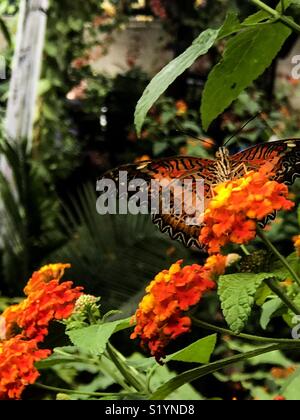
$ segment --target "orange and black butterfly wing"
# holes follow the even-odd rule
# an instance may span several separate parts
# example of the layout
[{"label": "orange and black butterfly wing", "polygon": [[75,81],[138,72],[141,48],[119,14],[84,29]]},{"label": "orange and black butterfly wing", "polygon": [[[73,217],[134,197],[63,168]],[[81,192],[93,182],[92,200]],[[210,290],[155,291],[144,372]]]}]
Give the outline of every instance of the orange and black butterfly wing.
[{"label": "orange and black butterfly wing", "polygon": [[[246,170],[258,170],[261,168],[265,168],[266,172],[271,174],[271,178],[279,182],[289,185],[293,184],[296,178],[300,176],[300,139],[286,139],[262,144],[251,147],[230,157],[233,172],[236,172],[238,176],[243,176]],[[260,223],[263,228],[265,226],[271,221],[275,220],[277,213],[276,211],[266,217],[267,218]]]},{"label": "orange and black butterfly wing", "polygon": [[[216,184],[215,173],[212,169],[215,163],[213,160],[190,157],[173,157],[169,158],[143,162],[136,164],[122,166],[104,175],[119,183],[120,172],[126,172],[128,181],[136,179],[141,179],[146,181],[148,193],[148,204],[155,193],[152,189],[151,180],[162,181],[166,184],[174,186],[174,180],[192,180],[193,189],[191,194],[196,195],[197,193],[195,185],[197,180],[204,180],[204,191],[205,201],[210,200],[211,196],[211,185]],[[153,223],[164,233],[168,233],[172,239],[181,241],[187,247],[195,246],[203,251],[203,247],[198,240],[200,234],[201,224],[191,224],[187,221],[193,216],[184,212],[177,214],[175,210],[176,194],[176,187],[174,187],[171,199],[171,207],[169,213],[161,212],[162,197],[160,196],[158,200],[160,204],[159,208],[152,216]]]},{"label": "orange and black butterfly wing", "polygon": [[300,177],[300,139],[285,139],[277,141],[262,144],[251,147],[230,157],[231,161],[232,170],[238,172],[241,176],[245,173],[245,168],[248,170],[257,170],[264,166],[267,173],[272,174],[272,179],[285,184],[290,185],[294,182],[297,177]]}]

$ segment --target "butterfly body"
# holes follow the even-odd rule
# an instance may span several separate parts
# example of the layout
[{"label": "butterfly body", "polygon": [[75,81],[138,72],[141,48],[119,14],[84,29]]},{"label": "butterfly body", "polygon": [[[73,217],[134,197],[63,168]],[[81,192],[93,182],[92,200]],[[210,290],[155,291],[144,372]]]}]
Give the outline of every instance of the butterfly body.
[{"label": "butterfly body", "polygon": [[[204,209],[212,197],[214,187],[221,183],[242,177],[248,171],[263,168],[270,178],[282,183],[290,185],[300,176],[300,139],[287,139],[262,144],[251,147],[231,156],[226,147],[222,147],[216,152],[216,160],[182,156],[143,162],[138,164],[121,166],[104,176],[116,180],[120,171],[126,171],[129,179],[142,179],[146,181],[150,194],[151,192],[151,180],[163,181],[171,184],[178,180],[192,180],[193,194],[196,194],[196,180],[204,180]],[[179,216],[172,208],[168,214],[157,213],[152,216],[154,222],[163,233],[168,233],[172,239],[180,240],[187,247],[195,246],[201,250],[206,250],[199,241],[199,237],[202,225],[191,225],[186,222],[191,216],[183,212]],[[176,190],[172,199],[176,202]],[[270,215],[270,219],[274,219],[275,215]]]}]

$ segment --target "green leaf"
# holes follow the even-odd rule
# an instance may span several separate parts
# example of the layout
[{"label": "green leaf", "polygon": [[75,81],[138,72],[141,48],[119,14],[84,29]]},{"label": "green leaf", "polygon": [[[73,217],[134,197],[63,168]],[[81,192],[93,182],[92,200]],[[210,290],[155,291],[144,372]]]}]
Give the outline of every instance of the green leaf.
[{"label": "green leaf", "polygon": [[[283,0],[284,4],[284,8],[285,10],[290,6],[294,4],[295,5],[300,5],[300,0]],[[281,2],[279,2],[276,8],[276,10],[281,12],[282,8],[281,10]]]},{"label": "green leaf", "polygon": [[193,343],[187,347],[167,357],[167,362],[171,360],[194,363],[199,363],[204,364],[209,363],[211,355],[213,352],[216,344],[217,338],[217,334],[213,334],[197,341]]},{"label": "green leaf", "polygon": [[241,30],[242,28],[236,12],[229,12],[224,23],[220,29],[208,29],[200,34],[189,48],[181,55],[172,61],[155,76],[147,87],[137,105],[135,113],[135,124],[137,132],[140,135],[146,116],[148,112],[156,101],[178,77],[192,65],[196,59],[202,55],[206,54],[213,45],[217,39],[220,40]]},{"label": "green leaf", "polygon": [[[201,400],[204,398],[189,384],[184,384],[181,388],[176,390],[168,396],[168,400],[183,400],[187,401],[194,400]],[[163,384],[167,381],[170,380],[176,376],[176,373],[169,370],[169,368],[165,365],[163,366],[158,366],[155,372],[151,378],[151,386],[155,389],[159,388]]]},{"label": "green leaf", "polygon": [[[269,18],[272,18],[271,14],[263,10],[261,10],[246,18],[243,22],[243,24],[254,24],[259,23]],[[282,0],[284,4],[284,10],[285,10],[290,6],[293,4],[297,4],[300,5],[300,0]],[[282,11],[282,2],[280,1],[276,7],[276,10],[280,12]]]},{"label": "green leaf", "polygon": [[179,76],[191,66],[198,57],[207,53],[210,48],[212,47],[218,36],[220,30],[208,29],[199,35],[199,36],[185,52],[172,61],[155,76],[147,87],[137,105],[135,113],[135,124],[137,132],[140,135],[145,118],[148,112],[156,101],[176,79]]},{"label": "green leaf", "polygon": [[[151,388],[154,389],[158,388],[169,380],[175,377],[177,373],[170,370],[166,364],[162,366],[157,364],[157,363],[153,357],[149,358],[145,358],[141,353],[133,353],[127,360],[128,364],[138,370],[138,371],[146,373],[149,380],[151,376]],[[175,393],[170,394],[168,400],[202,400],[203,398],[191,385],[187,384],[183,386],[174,392]]]},{"label": "green leaf", "polygon": [[[256,356],[246,361],[246,363],[252,366],[257,366],[261,364],[270,364],[274,366],[278,366],[287,367],[291,365],[291,360],[284,356],[281,350],[276,350],[269,354],[264,353]],[[231,340],[226,343],[229,349],[233,351],[237,351],[241,353],[250,352],[255,350],[257,345],[246,343],[244,341],[236,340]]]},{"label": "green leaf", "polygon": [[150,400],[162,400],[169,396],[173,392],[178,389],[182,386],[193,381],[220,370],[235,363],[252,358],[258,356],[262,354],[269,353],[276,350],[281,346],[277,345],[272,345],[270,346],[262,347],[258,349],[245,353],[226,358],[219,361],[215,362],[193,369],[187,371],[182,373],[168,381],[157,389],[150,398]]},{"label": "green leaf", "polygon": [[237,13],[233,12],[229,12],[223,25],[220,30],[218,37],[219,40],[224,38],[228,36],[241,30],[242,28],[240,21],[239,21]]},{"label": "green leaf", "polygon": [[9,47],[11,47],[12,43],[11,36],[8,28],[7,27],[5,20],[1,17],[0,18],[0,30],[2,33]]},{"label": "green leaf", "polygon": [[247,29],[234,36],[228,43],[225,50],[223,58],[220,63],[216,65],[210,73],[203,94],[201,108],[202,121],[204,129],[208,129],[213,120],[225,110],[239,95],[248,86],[263,73],[266,68],[270,65],[277,54],[280,50],[284,42],[291,33],[291,29],[279,22],[274,24],[268,24]]},{"label": "green leaf", "polygon": [[46,79],[42,79],[39,81],[38,90],[38,94],[39,96],[43,96],[45,94],[51,89],[52,85],[50,80]]},{"label": "green leaf", "polygon": [[[285,313],[284,313],[282,317],[283,319],[290,328],[296,327],[295,326],[295,321],[294,323],[295,313],[290,309]],[[292,298],[292,300],[296,307],[300,308],[300,294],[298,293],[297,295]]]},{"label": "green leaf", "polygon": [[260,288],[259,288],[255,297],[255,301],[256,305],[261,306],[265,303],[268,298],[272,295],[272,292],[268,286],[264,283],[265,284],[262,284]]},{"label": "green leaf", "polygon": [[108,342],[110,338],[114,333],[119,331],[130,327],[130,319],[125,320],[121,320],[98,325],[94,325],[77,330],[70,331],[67,333],[72,343],[81,350],[85,351],[85,352],[89,351],[91,354],[99,356],[105,351]]},{"label": "green leaf", "polygon": [[54,348],[53,352],[47,359],[40,361],[35,364],[38,370],[44,369],[48,369],[62,364],[65,365],[75,363],[78,359],[78,355],[80,359],[80,354],[77,348],[73,346],[64,346],[66,347],[62,347]]},{"label": "green leaf", "polygon": [[[242,23],[244,25],[254,25],[262,22],[266,20],[267,19],[273,19],[273,18],[270,13],[267,12],[263,10],[261,10],[251,15],[245,19]],[[293,4],[300,4],[300,0],[283,0],[284,2],[284,9],[286,10],[287,8]],[[281,2],[279,2],[276,8],[277,11],[281,12]]]},{"label": "green leaf", "polygon": [[263,10],[261,10],[255,13],[256,14],[251,15],[245,19],[242,23],[244,25],[254,25],[259,23],[271,17],[271,15],[265,11]]},{"label": "green leaf", "polygon": [[48,369],[52,368],[57,365],[62,365],[66,366],[67,364],[74,363],[74,359],[65,357],[67,358],[55,355],[51,355],[50,357],[42,361],[36,363],[35,365],[38,370]]},{"label": "green leaf", "polygon": [[116,323],[116,327],[114,331],[114,334],[121,331],[131,328],[133,326],[132,321],[132,317],[129,317],[129,318],[118,320],[111,323]]},{"label": "green leaf", "polygon": [[218,291],[224,316],[231,330],[236,333],[240,333],[243,329],[251,313],[252,307],[254,303],[257,290],[265,279],[272,277],[269,273],[261,273],[257,274],[249,273],[240,273],[236,274],[232,274],[221,276],[218,283]]},{"label": "green leaf", "polygon": [[280,390],[280,395],[284,396],[287,400],[300,400],[300,369],[298,369],[295,373],[288,378],[281,391]]},{"label": "green leaf", "polygon": [[283,352],[279,351],[275,351],[270,354],[263,354],[253,358],[246,362],[253,366],[264,365],[280,366],[285,367],[289,367],[291,364],[291,360],[284,356]]},{"label": "green leaf", "polygon": [[[275,261],[275,262],[271,268],[272,274],[280,280],[284,281],[289,278],[291,278],[291,275],[288,269],[284,266],[282,264],[280,261]],[[294,251],[293,253],[289,255],[286,259],[289,264],[294,270],[295,272],[299,274],[300,266],[300,260],[296,253]]]},{"label": "green leaf", "polygon": [[300,226],[300,204],[297,209],[297,218],[299,226]]},{"label": "green leaf", "polygon": [[273,316],[283,305],[282,300],[278,298],[274,298],[264,303],[262,307],[262,311],[260,320],[260,324],[262,328],[262,329],[266,330],[266,329],[270,322]]}]

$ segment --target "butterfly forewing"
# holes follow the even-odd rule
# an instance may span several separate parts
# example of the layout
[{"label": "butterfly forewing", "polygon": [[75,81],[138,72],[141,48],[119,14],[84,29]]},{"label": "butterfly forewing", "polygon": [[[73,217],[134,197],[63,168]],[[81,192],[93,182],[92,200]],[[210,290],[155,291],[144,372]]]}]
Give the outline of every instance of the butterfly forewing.
[{"label": "butterfly forewing", "polygon": [[266,171],[271,174],[272,178],[279,182],[285,183],[291,185],[297,177],[300,177],[300,139],[287,139],[266,143],[265,143],[251,147],[230,157],[233,172],[239,166],[243,172],[242,166],[248,170],[257,170],[265,166]]},{"label": "butterfly forewing", "polygon": [[181,198],[182,191],[177,185],[175,181],[179,180],[183,182],[188,180],[192,180],[192,188],[193,202],[196,201],[197,190],[196,185],[197,180],[203,180],[204,184],[204,198],[206,202],[211,199],[211,186],[216,183],[215,171],[211,171],[216,162],[209,159],[204,159],[192,157],[173,157],[154,161],[148,161],[137,164],[127,165],[120,167],[105,175],[119,182],[119,175],[121,171],[126,171],[128,180],[141,179],[146,180],[149,196],[148,204],[150,203],[156,193],[152,188],[151,180],[155,180],[165,185],[171,186],[170,190],[172,194],[170,201],[170,211],[166,212],[162,212],[163,198],[160,192],[159,202],[160,206],[158,211],[152,215],[152,220],[159,228],[164,233],[168,233],[172,239],[180,240],[186,247],[196,246],[201,249],[204,249],[198,240],[200,234],[201,224],[190,223],[191,214],[185,212],[183,208],[180,214],[176,213],[176,201]]}]

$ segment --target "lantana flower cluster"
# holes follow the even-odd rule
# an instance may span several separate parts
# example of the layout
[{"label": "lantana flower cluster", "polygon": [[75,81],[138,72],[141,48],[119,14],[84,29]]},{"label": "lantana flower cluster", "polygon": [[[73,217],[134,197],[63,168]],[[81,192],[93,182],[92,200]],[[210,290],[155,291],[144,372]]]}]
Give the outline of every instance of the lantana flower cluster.
[{"label": "lantana flower cluster", "polygon": [[293,238],[293,239],[296,252],[299,257],[300,257],[300,235],[298,235]]},{"label": "lantana flower cluster", "polygon": [[152,355],[159,361],[164,357],[164,349],[170,341],[189,331],[191,327],[191,319],[184,314],[201,300],[203,294],[215,287],[214,277],[224,273],[226,264],[226,257],[220,255],[216,255],[209,258],[204,266],[195,264],[183,267],[182,266],[183,261],[181,260],[171,266],[169,270],[165,270],[159,273],[147,288],[147,293],[141,302],[134,318],[136,325],[134,332],[131,336],[132,340],[140,336],[143,347],[148,347]]},{"label": "lantana flower cluster", "polygon": [[72,314],[77,300],[82,294],[82,288],[78,287],[73,288],[73,282],[60,282],[66,268],[71,266],[66,264],[52,264],[42,268],[33,274],[24,290],[26,299],[21,302],[6,309],[0,318],[0,399],[19,399],[26,386],[34,383],[40,375],[34,365],[37,361],[47,358],[51,354],[50,350],[39,350],[39,345],[48,334],[50,321],[67,319]]},{"label": "lantana flower cluster", "polygon": [[251,171],[245,174],[242,178],[236,179],[217,185],[214,189],[214,196],[209,203],[204,216],[204,226],[201,231],[199,241],[208,247],[208,253],[219,253],[220,249],[229,243],[244,244],[254,239],[257,232],[257,223],[262,221],[269,215],[275,211],[284,210],[289,210],[293,208],[294,203],[288,199],[288,190],[287,186],[270,179],[263,169],[257,172]]}]

